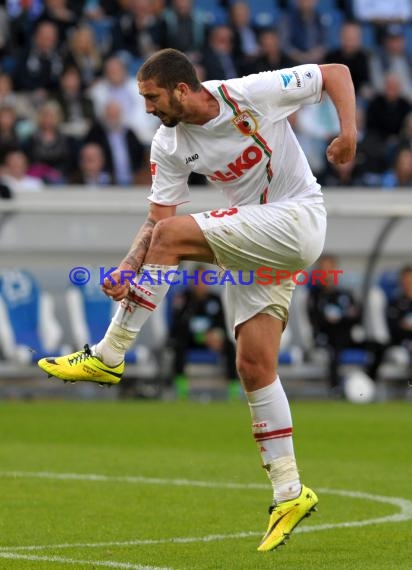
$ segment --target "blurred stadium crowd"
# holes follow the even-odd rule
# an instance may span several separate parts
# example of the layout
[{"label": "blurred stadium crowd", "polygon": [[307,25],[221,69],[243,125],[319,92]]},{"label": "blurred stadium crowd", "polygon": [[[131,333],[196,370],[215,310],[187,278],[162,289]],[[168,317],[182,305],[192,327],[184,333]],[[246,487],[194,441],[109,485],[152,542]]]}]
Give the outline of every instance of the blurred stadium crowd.
[{"label": "blurred stadium crowd", "polygon": [[[201,80],[222,79],[310,62],[319,63],[337,62],[349,65],[357,93],[359,149],[356,161],[336,168],[326,163],[324,151],[331,138],[338,132],[339,124],[333,107],[326,97],[321,104],[304,108],[289,119],[320,182],[332,186],[366,186],[387,189],[412,186],[412,0],[256,0],[250,1],[222,0],[4,0],[0,3],[0,154],[1,194],[40,190],[47,185],[79,184],[93,186],[112,184],[123,186],[151,183],[148,163],[150,142],[158,124],[157,119],[145,113],[144,102],[137,89],[135,74],[144,59],[159,48],[172,47],[183,51],[196,63]],[[205,184],[204,177],[198,176],[190,180],[194,184]]]}]

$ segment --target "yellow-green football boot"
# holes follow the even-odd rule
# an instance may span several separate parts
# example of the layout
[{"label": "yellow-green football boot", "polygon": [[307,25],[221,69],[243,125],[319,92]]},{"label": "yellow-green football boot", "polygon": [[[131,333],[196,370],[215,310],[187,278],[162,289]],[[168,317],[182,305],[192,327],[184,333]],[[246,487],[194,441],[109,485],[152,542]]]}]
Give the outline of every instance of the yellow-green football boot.
[{"label": "yellow-green football boot", "polygon": [[93,355],[87,343],[83,350],[64,356],[52,357],[44,358],[38,361],[39,367],[47,373],[49,377],[53,376],[63,380],[71,382],[86,381],[109,385],[118,384],[121,380],[124,369],[124,361],[115,367],[109,367],[103,363],[100,359]]},{"label": "yellow-green football boot", "polygon": [[262,552],[274,550],[280,545],[285,543],[293,529],[306,517],[310,516],[312,511],[316,511],[316,506],[318,499],[315,493],[303,484],[300,495],[294,499],[271,505],[269,509],[270,518],[268,528],[257,550]]}]

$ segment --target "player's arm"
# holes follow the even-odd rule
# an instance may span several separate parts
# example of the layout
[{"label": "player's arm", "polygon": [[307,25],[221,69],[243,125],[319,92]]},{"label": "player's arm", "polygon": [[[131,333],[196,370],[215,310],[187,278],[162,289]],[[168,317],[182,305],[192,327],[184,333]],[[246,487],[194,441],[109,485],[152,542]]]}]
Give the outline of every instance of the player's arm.
[{"label": "player's arm", "polygon": [[330,144],[327,149],[326,154],[329,161],[334,164],[342,164],[348,162],[354,158],[356,153],[357,132],[356,129],[356,101],[354,88],[350,72],[347,66],[340,64],[327,64],[319,66],[323,77],[323,88],[329,96],[333,103],[337,111],[340,123],[340,134]]},{"label": "player's arm", "polygon": [[157,222],[168,217],[174,216],[176,212],[176,206],[168,206],[151,203],[149,209],[148,215],[144,223],[140,229],[133,242],[129,251],[122,261],[120,265],[126,265],[134,271],[137,272],[142,264],[149,248],[152,236],[153,230]]},{"label": "player's arm", "polygon": [[[128,252],[121,262],[118,267],[111,275],[111,279],[106,278],[102,288],[104,293],[116,300],[122,300],[127,293],[129,288],[129,281],[122,282],[122,272],[137,272],[143,263],[150,245],[154,228],[158,221],[175,215],[176,211],[176,206],[167,206],[151,203],[147,217],[137,234]],[[115,281],[117,285],[113,284],[112,280]]]}]

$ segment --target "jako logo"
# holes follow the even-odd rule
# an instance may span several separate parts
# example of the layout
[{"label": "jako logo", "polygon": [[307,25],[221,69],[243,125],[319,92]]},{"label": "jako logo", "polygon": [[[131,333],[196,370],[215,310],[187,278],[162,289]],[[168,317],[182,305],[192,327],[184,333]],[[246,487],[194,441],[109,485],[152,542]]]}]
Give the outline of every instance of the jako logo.
[{"label": "jako logo", "polygon": [[227,182],[232,181],[242,176],[244,172],[252,168],[255,164],[259,163],[263,155],[262,151],[258,146],[252,145],[247,148],[235,161],[228,164],[227,167],[229,171],[224,173],[220,171],[215,171],[213,176],[210,176],[210,180],[214,181]]},{"label": "jako logo", "polygon": [[186,157],[185,162],[186,165],[199,159],[199,155],[197,153],[190,156]]},{"label": "jako logo", "polygon": [[284,87],[288,87],[287,86],[290,82],[293,77],[293,75],[291,74],[281,74],[282,79],[283,81]]}]

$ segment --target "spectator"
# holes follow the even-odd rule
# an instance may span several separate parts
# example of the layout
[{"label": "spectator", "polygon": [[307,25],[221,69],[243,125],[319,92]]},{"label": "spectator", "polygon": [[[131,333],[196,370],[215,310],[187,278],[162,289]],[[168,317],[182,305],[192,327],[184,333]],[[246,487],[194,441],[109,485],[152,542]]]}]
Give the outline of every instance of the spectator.
[{"label": "spectator", "polygon": [[116,101],[107,102],[104,112],[103,118],[92,126],[86,137],[85,142],[91,142],[102,146],[105,158],[104,165],[104,170],[109,172],[115,184],[122,185],[129,185],[137,183],[139,174],[142,169],[147,166],[145,162],[144,148],[137,138],[133,131],[124,124],[122,106]]},{"label": "spectator", "polygon": [[355,158],[350,161],[343,164],[334,164],[328,163],[326,167],[326,171],[322,174],[319,181],[322,186],[341,187],[345,187],[345,188],[364,185],[363,174]]},{"label": "spectator", "polygon": [[[358,106],[356,111],[357,115],[356,128],[357,126],[357,149],[353,174],[354,178],[360,178],[362,186],[373,187],[381,186],[382,181],[382,177],[387,167],[387,157],[385,153],[385,148],[379,136],[375,132],[366,130],[366,114],[364,106]],[[331,170],[328,164],[325,175],[327,176]]]},{"label": "spectator", "polygon": [[384,78],[384,92],[375,96],[369,103],[367,108],[366,127],[368,132],[375,135],[380,143],[383,147],[388,161],[392,161],[394,151],[399,142],[399,134],[404,121],[407,115],[411,110],[411,105],[401,94],[401,89],[399,77],[392,73],[387,73]]},{"label": "spectator", "polygon": [[43,0],[32,0],[29,2],[26,0],[15,0],[12,2],[8,2],[7,9],[9,32],[8,36],[11,53],[20,53],[20,49],[24,52],[28,50],[35,25],[36,22],[43,8]]},{"label": "spectator", "polygon": [[205,46],[207,26],[202,13],[193,9],[193,0],[171,0],[170,7],[163,11],[160,23],[159,35],[161,48],[174,48],[184,52],[197,62]]},{"label": "spectator", "polygon": [[78,22],[82,18],[82,14],[85,4],[84,0],[69,0],[69,6],[70,8],[74,13],[77,20]]},{"label": "spectator", "polygon": [[119,18],[124,12],[122,5],[125,2],[118,2],[115,0],[87,0],[84,4],[82,14],[84,22],[92,28],[95,36],[99,51],[105,58],[111,52],[113,45],[113,22]]},{"label": "spectator", "polygon": [[250,9],[247,2],[239,0],[233,3],[230,8],[230,26],[233,32],[234,44],[234,49],[233,51],[234,57],[238,63],[240,69],[243,69],[257,57],[259,53],[259,48],[258,37],[256,29],[252,26],[251,21]]},{"label": "spectator", "polygon": [[172,303],[172,315],[169,342],[174,352],[174,385],[179,397],[188,397],[188,379],[185,373],[185,366],[188,350],[193,349],[208,349],[224,358],[225,366],[225,374],[228,384],[228,396],[233,396],[239,392],[239,383],[237,376],[235,361],[235,351],[233,343],[230,339],[226,325],[223,308],[220,296],[212,291],[207,282],[206,268],[202,266],[195,267],[196,281],[182,291],[174,294]]},{"label": "spectator", "polygon": [[356,18],[357,19],[363,22],[373,22],[377,23],[394,21],[392,22],[406,21],[412,19],[412,9],[409,0],[391,0],[390,2],[387,0],[373,0],[372,2],[369,0],[353,0],[353,11]]},{"label": "spectator", "polygon": [[15,93],[12,78],[8,73],[0,72],[0,107],[12,107],[14,110],[18,120],[25,119],[34,120],[35,114],[35,110],[31,102],[30,97],[20,93]]},{"label": "spectator", "polygon": [[391,337],[391,344],[405,347],[409,354],[410,362],[412,366],[412,265],[406,265],[400,270],[399,288],[399,292],[392,301],[389,301],[387,309],[387,319]]},{"label": "spectator", "polygon": [[39,22],[51,22],[56,26],[58,33],[58,43],[60,48],[63,47],[68,37],[69,31],[75,26],[76,22],[75,14],[68,6],[67,0],[44,0],[44,7],[39,17]]},{"label": "spectator", "polygon": [[165,9],[166,1],[168,0],[151,0],[151,6],[152,12],[155,18],[160,19]]},{"label": "spectator", "polygon": [[404,148],[408,148],[412,150],[412,112],[410,112],[405,118],[401,129],[400,136],[399,149]]},{"label": "spectator", "polygon": [[15,194],[22,192],[40,191],[44,186],[43,182],[38,178],[28,175],[28,166],[29,168],[27,157],[21,150],[15,150],[7,153],[4,159],[4,164],[1,170],[1,181]]},{"label": "spectator", "polygon": [[365,96],[369,96],[370,87],[369,68],[369,61],[367,52],[362,47],[362,31],[360,25],[355,22],[347,22],[342,25],[340,36],[340,47],[327,52],[325,59],[325,63],[340,63],[348,66],[350,70],[356,93]]},{"label": "spectator", "polygon": [[55,95],[56,100],[62,109],[64,125],[64,132],[75,137],[84,137],[94,118],[94,111],[92,101],[81,91],[81,80],[79,72],[77,68],[73,66],[65,69],[60,78],[59,87]]},{"label": "spectator", "polygon": [[65,67],[74,66],[78,69],[81,77],[81,82],[83,87],[88,87],[92,85],[96,79],[101,73],[103,65],[103,60],[96,43],[93,31],[89,26],[85,25],[81,25],[72,32],[68,42],[68,52],[65,58]]},{"label": "spectator", "polygon": [[344,349],[351,348],[360,348],[367,351],[369,361],[366,367],[366,372],[372,380],[376,380],[377,372],[383,357],[385,347],[374,341],[365,341],[363,332],[360,327],[361,319],[361,308],[350,291],[334,283],[335,276],[332,272],[337,269],[337,262],[335,257],[330,255],[323,255],[318,262],[318,269],[323,272],[324,282],[319,282],[309,289],[307,302],[309,319],[313,328],[315,346],[327,350],[329,365],[329,378],[331,395],[342,395],[342,388],[339,367],[341,354]]},{"label": "spectator", "polygon": [[63,61],[58,49],[58,34],[57,27],[52,22],[41,22],[37,27],[31,44],[27,52],[23,54],[19,61],[15,78],[15,84],[17,89],[32,92],[36,90],[44,91],[53,90],[57,88],[60,75],[63,69]]},{"label": "spectator", "polygon": [[13,107],[9,105],[0,106],[0,164],[4,161],[6,154],[12,150],[15,150],[21,147],[21,142],[19,139],[17,131],[17,119],[15,111]]},{"label": "spectator", "polygon": [[281,29],[283,33],[283,39],[282,44],[288,56],[299,64],[310,63],[322,63],[326,52],[326,28],[316,8],[317,0],[296,0],[285,16]]},{"label": "spectator", "polygon": [[118,57],[111,57],[105,61],[103,78],[96,82],[89,91],[89,95],[93,103],[96,115],[100,119],[103,117],[104,111],[109,101],[117,101],[122,108],[123,116],[127,126],[132,129],[141,142],[146,146],[150,145],[153,137],[159,125],[159,120],[151,115],[146,113],[145,103],[143,98],[138,91],[135,79],[130,77],[122,60]]},{"label": "spectator", "polygon": [[83,146],[80,151],[79,163],[79,167],[71,177],[69,181],[72,184],[90,186],[102,186],[111,185],[113,182],[110,173],[104,170],[105,157],[103,148],[99,144],[89,143]]},{"label": "spectator", "polygon": [[374,52],[371,58],[371,78],[373,87],[376,92],[382,92],[384,88],[384,83],[386,74],[391,73],[398,77],[400,84],[400,91],[402,96],[412,102],[412,59],[407,50],[406,39],[404,31],[401,25],[397,24],[391,24],[386,29],[384,34],[382,47]]},{"label": "spectator", "polygon": [[259,54],[247,67],[244,71],[245,75],[252,73],[257,73],[270,70],[287,68],[295,65],[295,62],[284,53],[281,48],[279,35],[277,31],[273,29],[265,29],[260,32],[258,37],[259,45]]},{"label": "spectator", "polygon": [[342,165],[333,165],[328,162],[325,171],[321,173],[318,181],[326,186],[346,186],[350,187],[357,186],[376,187],[382,185],[382,177],[385,171],[386,159],[385,152],[381,142],[376,134],[367,132],[365,128],[365,112],[363,106],[357,107],[357,152],[354,160]]},{"label": "spectator", "polygon": [[394,188],[399,187],[412,189],[412,149],[406,148],[401,148],[395,157],[393,168],[383,176],[382,185],[387,188]]},{"label": "spectator", "polygon": [[125,52],[135,59],[147,57],[156,50],[160,42],[159,21],[154,14],[151,0],[129,0],[128,8],[125,12],[118,20],[114,27],[113,36],[113,52]]},{"label": "spectator", "polygon": [[76,0],[81,4],[83,15],[90,20],[95,22],[104,20],[107,18],[118,18],[123,12],[123,6],[126,2],[123,0],[88,0],[84,1]]},{"label": "spectator", "polygon": [[16,49],[19,49],[19,45],[11,42],[10,33],[10,25],[8,15],[6,9],[4,5],[0,5],[0,60],[3,71],[11,72],[14,64],[13,52],[14,53]]},{"label": "spectator", "polygon": [[51,184],[60,184],[64,182],[67,176],[73,170],[73,156],[74,152],[72,139],[66,135],[62,133],[61,127],[63,118],[61,109],[59,105],[56,101],[49,101],[41,107],[38,113],[37,128],[35,132],[25,143],[26,150],[30,160],[31,165],[29,169],[29,174],[40,178],[45,182]]},{"label": "spectator", "polygon": [[203,55],[202,64],[205,70],[207,80],[221,79],[221,80],[233,78],[239,75],[235,58],[233,46],[233,33],[229,26],[220,25],[213,28],[210,32],[208,43]]}]

